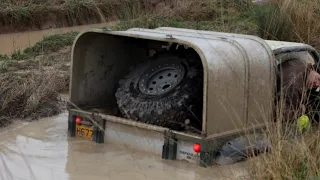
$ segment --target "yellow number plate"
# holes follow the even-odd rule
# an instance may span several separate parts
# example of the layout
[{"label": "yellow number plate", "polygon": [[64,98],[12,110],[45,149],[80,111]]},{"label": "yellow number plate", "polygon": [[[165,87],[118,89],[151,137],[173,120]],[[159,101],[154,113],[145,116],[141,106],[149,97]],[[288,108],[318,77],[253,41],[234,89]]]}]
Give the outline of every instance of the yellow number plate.
[{"label": "yellow number plate", "polygon": [[76,126],[76,136],[81,137],[87,138],[90,139],[92,138],[93,132],[92,128],[89,128],[85,126],[77,125]]}]

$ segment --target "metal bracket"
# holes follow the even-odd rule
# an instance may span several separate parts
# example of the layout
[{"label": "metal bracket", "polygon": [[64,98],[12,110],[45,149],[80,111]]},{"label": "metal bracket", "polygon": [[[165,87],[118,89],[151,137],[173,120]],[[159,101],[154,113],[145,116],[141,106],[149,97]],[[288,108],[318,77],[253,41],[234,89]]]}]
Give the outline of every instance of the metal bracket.
[{"label": "metal bracket", "polygon": [[162,153],[162,159],[164,159],[175,160],[177,155],[177,138],[176,138],[174,133],[173,133],[169,130],[164,132],[164,143]]}]

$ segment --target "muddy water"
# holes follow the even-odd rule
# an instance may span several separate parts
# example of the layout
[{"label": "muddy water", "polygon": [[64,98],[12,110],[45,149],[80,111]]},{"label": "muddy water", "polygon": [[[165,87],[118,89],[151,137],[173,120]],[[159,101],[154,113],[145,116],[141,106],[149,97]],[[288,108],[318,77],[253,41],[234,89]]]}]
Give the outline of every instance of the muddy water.
[{"label": "muddy water", "polygon": [[0,130],[0,180],[22,179],[51,180],[86,180],[91,179],[100,180],[150,180],[180,180],[178,179],[188,180],[239,179],[246,174],[244,163],[240,163],[229,166],[216,166],[209,168],[202,168],[195,165],[177,161],[163,161],[160,157],[130,149],[122,145],[110,144],[96,144],[86,140],[67,137],[67,114],[65,113],[52,118],[43,119],[37,122],[18,122],[8,128]]},{"label": "muddy water", "polygon": [[73,31],[79,31],[88,30],[93,28],[97,28],[109,26],[115,23],[103,23],[101,24],[95,24],[79,26],[68,27],[43,30],[26,32],[19,33],[5,34],[0,34],[0,54],[10,54],[16,50],[20,50],[33,45],[39,41],[43,39],[43,37],[48,35],[57,34]]}]

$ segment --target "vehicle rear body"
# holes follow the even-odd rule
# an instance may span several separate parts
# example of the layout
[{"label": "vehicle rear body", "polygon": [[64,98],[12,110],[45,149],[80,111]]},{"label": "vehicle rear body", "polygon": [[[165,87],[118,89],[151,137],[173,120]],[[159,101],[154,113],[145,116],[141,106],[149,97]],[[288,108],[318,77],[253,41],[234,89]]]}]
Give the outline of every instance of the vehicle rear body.
[{"label": "vehicle rear body", "polygon": [[[161,155],[165,159],[172,159],[185,160],[189,162],[198,163],[202,166],[213,165],[216,149],[227,140],[242,133],[262,129],[267,121],[273,119],[273,111],[276,80],[276,66],[281,62],[296,56],[306,59],[318,61],[319,57],[313,48],[305,44],[264,40],[254,36],[164,27],[154,29],[145,29],[135,28],[124,31],[114,31],[94,30],[81,33],[77,38],[73,46],[70,89],[69,128],[69,136],[76,136],[77,125],[76,121],[77,117],[81,117],[82,122],[88,121],[89,128],[93,128],[93,140],[100,143],[105,141],[124,144],[130,147],[155,153]],[[185,131],[177,131],[167,128],[143,123],[119,116],[116,101],[114,96],[118,82],[128,71],[129,67],[146,59],[147,52],[142,47],[152,48],[166,45],[175,44],[186,46],[196,51],[202,63],[203,68],[202,127],[201,132],[197,133]],[[194,143],[199,143],[202,150],[198,153],[194,152],[193,147]]]}]

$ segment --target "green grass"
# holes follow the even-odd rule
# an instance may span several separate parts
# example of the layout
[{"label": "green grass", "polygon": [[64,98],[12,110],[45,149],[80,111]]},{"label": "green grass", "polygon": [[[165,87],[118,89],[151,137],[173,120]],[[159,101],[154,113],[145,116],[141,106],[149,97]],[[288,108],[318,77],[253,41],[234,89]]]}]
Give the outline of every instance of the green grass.
[{"label": "green grass", "polygon": [[29,58],[28,54],[21,50],[17,50],[15,51],[11,54],[10,59],[17,60],[23,60]]},{"label": "green grass", "polygon": [[43,40],[37,43],[33,46],[27,48],[22,52],[28,56],[36,56],[45,53],[55,52],[59,50],[64,47],[72,45],[75,38],[78,34],[79,32],[72,31],[67,33],[62,34],[58,34],[52,35],[46,37],[45,36]]},{"label": "green grass", "polygon": [[179,18],[174,18],[163,16],[143,16],[137,19],[128,21],[123,21],[119,22],[116,26],[112,27],[113,30],[125,30],[136,27],[153,29],[158,27],[165,26],[181,28],[185,28],[201,30],[221,31],[225,32],[238,33],[258,35],[258,29],[254,17],[249,15],[253,12],[240,12],[234,14],[230,16],[225,16],[218,20],[183,20]]},{"label": "green grass", "polygon": [[3,60],[7,60],[11,58],[7,55],[4,55],[0,54],[0,61]]}]

